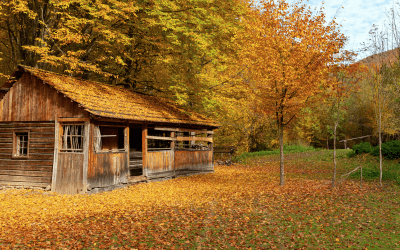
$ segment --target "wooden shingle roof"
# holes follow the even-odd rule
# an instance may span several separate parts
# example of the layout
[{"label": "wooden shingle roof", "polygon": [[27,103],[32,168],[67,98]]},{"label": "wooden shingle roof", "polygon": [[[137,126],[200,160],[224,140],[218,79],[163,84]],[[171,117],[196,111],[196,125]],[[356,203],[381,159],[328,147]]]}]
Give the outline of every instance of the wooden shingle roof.
[{"label": "wooden shingle roof", "polygon": [[94,115],[103,117],[152,122],[173,123],[214,127],[218,126],[215,122],[197,113],[189,112],[166,100],[156,97],[138,93],[125,88],[96,82],[89,81],[67,76],[61,75],[46,71],[23,66],[19,66],[19,71],[23,70],[35,76],[58,91],[64,94],[65,96],[78,103],[88,112]]}]

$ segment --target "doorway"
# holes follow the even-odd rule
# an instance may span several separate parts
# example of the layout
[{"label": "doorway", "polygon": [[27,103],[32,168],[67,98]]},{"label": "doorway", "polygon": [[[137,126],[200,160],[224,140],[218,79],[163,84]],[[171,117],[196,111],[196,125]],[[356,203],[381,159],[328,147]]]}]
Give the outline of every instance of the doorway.
[{"label": "doorway", "polygon": [[142,130],[141,125],[137,126],[130,126],[129,131],[129,166],[130,176],[139,176],[143,175],[143,171],[142,150]]}]

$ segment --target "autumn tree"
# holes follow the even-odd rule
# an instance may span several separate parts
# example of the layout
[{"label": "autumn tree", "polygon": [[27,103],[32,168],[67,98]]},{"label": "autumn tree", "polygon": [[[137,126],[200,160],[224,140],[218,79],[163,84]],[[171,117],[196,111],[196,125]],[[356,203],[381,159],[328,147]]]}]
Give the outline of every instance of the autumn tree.
[{"label": "autumn tree", "polygon": [[284,185],[284,168],[283,137],[284,129],[302,109],[308,105],[311,96],[317,96],[326,88],[330,87],[333,82],[329,80],[328,75],[333,65],[337,64],[345,60],[350,60],[351,54],[342,49],[346,41],[346,37],[340,33],[339,25],[333,20],[327,24],[322,9],[315,14],[301,2],[291,5],[283,1],[278,2],[267,0],[254,5],[253,19],[247,18],[251,28],[246,38],[249,42],[248,46],[243,52],[245,64],[247,65],[252,76],[252,80],[248,85],[257,97],[258,110],[275,116],[280,146],[280,185]]},{"label": "autumn tree", "polygon": [[30,66],[125,86],[133,90],[171,98],[183,105],[191,107],[208,105],[211,93],[209,87],[220,83],[228,66],[235,62],[236,47],[232,40],[241,28],[240,17],[245,13],[245,4],[239,0],[225,1],[189,0],[167,1],[158,0],[150,1],[121,1],[117,0],[95,1],[74,0],[68,1],[31,0],[23,1],[6,0],[0,2],[0,38],[6,38],[1,40],[0,49],[4,75],[12,72],[17,64],[24,64]]},{"label": "autumn tree", "polygon": [[332,85],[332,87],[326,91],[327,97],[325,100],[329,107],[330,106],[328,113],[330,115],[332,122],[333,146],[333,168],[332,187],[336,186],[335,185],[337,170],[337,159],[336,155],[337,143],[337,130],[340,122],[344,117],[345,108],[346,104],[349,100],[349,96],[353,93],[355,93],[358,89],[357,85],[362,78],[365,67],[361,64],[357,63],[355,64],[345,65],[341,65],[335,69],[335,75],[333,76],[336,80],[336,84]]},{"label": "autumn tree", "polygon": [[397,27],[399,13],[398,9],[394,8],[389,13],[388,23],[381,30],[374,26],[370,32],[370,42],[366,48],[371,55],[370,60],[363,62],[369,67],[369,73],[365,79],[365,92],[370,94],[370,98],[373,108],[375,116],[375,125],[378,135],[379,149],[380,175],[379,182],[382,187],[383,164],[382,147],[382,133],[396,134],[400,125],[400,107],[398,99],[400,92],[400,31]]}]

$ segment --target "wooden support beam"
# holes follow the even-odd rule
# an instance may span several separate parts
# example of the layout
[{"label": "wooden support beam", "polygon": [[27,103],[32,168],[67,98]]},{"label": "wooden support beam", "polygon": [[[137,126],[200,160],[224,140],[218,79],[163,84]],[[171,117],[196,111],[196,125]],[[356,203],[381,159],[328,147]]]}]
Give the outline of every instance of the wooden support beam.
[{"label": "wooden support beam", "polygon": [[142,127],[142,153],[143,171],[143,175],[147,177],[147,149],[148,151],[147,142],[147,124],[143,124]]},{"label": "wooden support beam", "polygon": [[157,127],[154,127],[154,130],[166,131],[181,132],[190,132],[201,133],[210,134],[214,134],[214,132],[210,130],[198,130],[194,129],[180,128],[175,128],[159,127],[155,126]]},{"label": "wooden support beam", "polygon": [[211,142],[211,143],[213,142],[213,138],[199,137],[176,137],[176,141],[202,141]]},{"label": "wooden support beam", "polygon": [[170,137],[154,136],[148,136],[145,138],[149,139],[164,140],[172,141],[176,141],[176,138]]},{"label": "wooden support beam", "polygon": [[343,142],[357,139],[366,138],[366,137],[370,137],[373,135],[366,135],[368,136],[363,136],[355,138],[347,139],[339,141],[339,142]]}]

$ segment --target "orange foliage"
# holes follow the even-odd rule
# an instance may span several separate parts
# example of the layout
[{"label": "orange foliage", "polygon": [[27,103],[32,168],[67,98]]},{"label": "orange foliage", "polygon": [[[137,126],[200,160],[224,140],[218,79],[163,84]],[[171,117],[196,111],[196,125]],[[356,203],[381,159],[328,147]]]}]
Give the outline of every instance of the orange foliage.
[{"label": "orange foliage", "polygon": [[259,108],[267,113],[277,114],[280,118],[285,116],[283,123],[286,123],[304,107],[311,96],[316,96],[334,83],[327,80],[333,66],[351,58],[352,54],[342,49],[346,41],[346,37],[340,33],[338,24],[333,20],[327,25],[325,21],[325,16],[322,11],[315,15],[304,5],[295,4],[291,6],[283,1],[276,2],[267,0],[261,2],[262,9],[253,11],[253,19],[248,20],[253,31],[248,33],[248,41],[253,41],[244,52],[246,63],[252,75],[252,80],[251,84],[260,102]]}]

